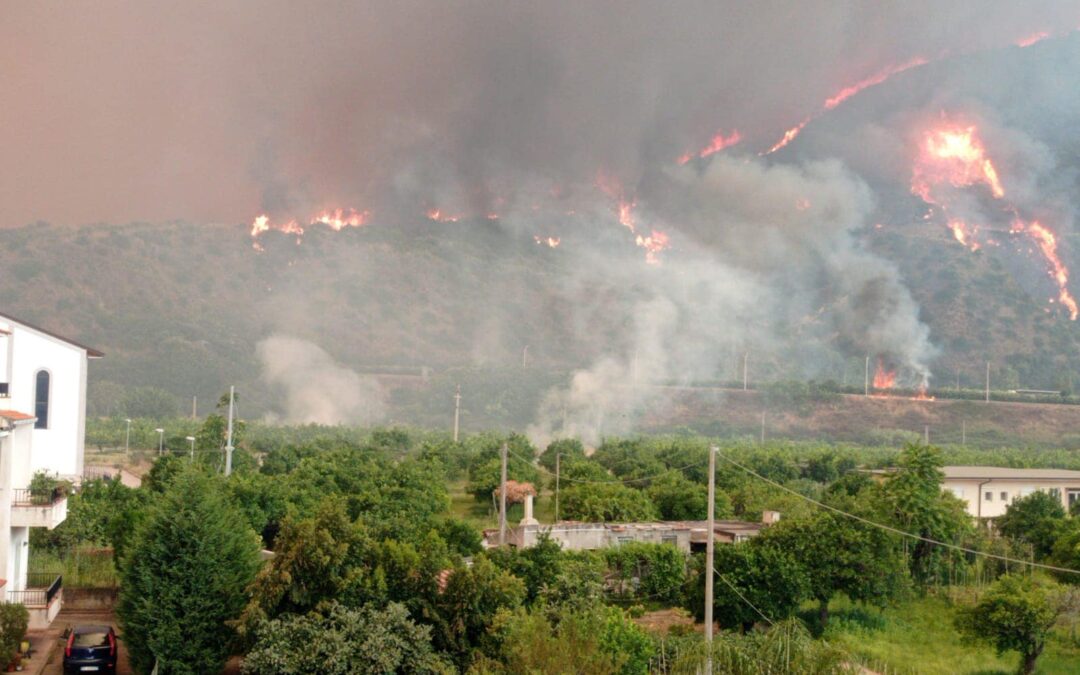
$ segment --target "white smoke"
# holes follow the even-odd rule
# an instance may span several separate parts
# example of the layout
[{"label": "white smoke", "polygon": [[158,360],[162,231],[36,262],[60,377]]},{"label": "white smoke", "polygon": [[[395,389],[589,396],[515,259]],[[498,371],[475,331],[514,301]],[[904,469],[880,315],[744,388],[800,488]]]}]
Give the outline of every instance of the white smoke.
[{"label": "white smoke", "polygon": [[367,425],[380,421],[385,415],[384,393],[376,378],[361,375],[339,364],[324,350],[311,342],[302,339],[280,335],[274,335],[257,343],[257,354],[263,366],[263,378],[270,385],[283,393],[286,421],[294,423],[345,424]]}]

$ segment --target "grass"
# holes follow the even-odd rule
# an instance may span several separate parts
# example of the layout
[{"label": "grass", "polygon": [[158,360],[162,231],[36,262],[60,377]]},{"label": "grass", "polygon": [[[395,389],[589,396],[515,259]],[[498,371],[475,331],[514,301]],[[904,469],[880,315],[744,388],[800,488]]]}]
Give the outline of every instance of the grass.
[{"label": "grass", "polygon": [[[461,519],[480,529],[498,527],[497,512],[490,502],[479,502],[465,491],[467,481],[454,481],[448,485],[448,491],[451,499],[450,512],[454,517]],[[542,523],[551,523],[554,519],[554,500],[552,495],[542,495],[534,499],[534,517]],[[523,504],[513,504],[508,507],[508,523],[514,527],[523,517]]]},{"label": "grass", "polygon": [[[1011,651],[999,657],[990,645],[965,642],[952,625],[957,607],[946,598],[928,597],[907,601],[882,611],[862,608],[844,599],[834,601],[831,606],[831,616],[826,638],[847,648],[867,667],[881,674],[960,674],[983,675],[1016,673],[1020,655]],[[1080,641],[1076,638],[1073,626],[1057,629],[1039,660],[1037,672],[1048,675],[1080,672]]]},{"label": "grass", "polygon": [[33,551],[29,557],[28,572],[59,572],[63,577],[63,586],[71,588],[116,588],[119,583],[112,551],[107,549],[97,549],[85,547],[80,547],[60,556],[47,551]]}]

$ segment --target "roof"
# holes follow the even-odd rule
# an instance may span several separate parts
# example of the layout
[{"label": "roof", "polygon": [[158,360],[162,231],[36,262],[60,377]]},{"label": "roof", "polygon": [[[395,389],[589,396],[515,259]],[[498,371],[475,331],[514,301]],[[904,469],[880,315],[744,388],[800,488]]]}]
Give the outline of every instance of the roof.
[{"label": "roof", "polygon": [[6,314],[0,313],[0,318],[6,319],[30,329],[61,341],[75,347],[85,350],[89,358],[100,358],[104,357],[104,353],[98,350],[79,343],[67,338],[12,316]]},{"label": "roof", "polygon": [[30,420],[37,419],[34,415],[27,414],[12,410],[0,410],[0,417],[15,421]]},{"label": "roof", "polygon": [[1049,468],[1025,468],[978,466],[946,466],[941,468],[947,479],[1047,479],[1080,480],[1080,471]]}]

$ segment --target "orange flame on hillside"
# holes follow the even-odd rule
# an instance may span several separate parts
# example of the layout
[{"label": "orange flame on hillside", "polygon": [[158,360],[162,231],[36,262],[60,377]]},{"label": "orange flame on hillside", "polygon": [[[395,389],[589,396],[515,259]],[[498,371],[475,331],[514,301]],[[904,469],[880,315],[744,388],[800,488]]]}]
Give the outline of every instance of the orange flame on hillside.
[{"label": "orange flame on hillside", "polygon": [[1014,44],[1019,47],[1024,48],[1029,47],[1051,36],[1050,33],[1045,31],[1040,31],[1018,40]]},{"label": "orange flame on hillside", "polygon": [[637,225],[634,209],[636,205],[636,200],[627,197],[618,181],[612,177],[600,171],[596,180],[597,187],[615,201],[613,210],[617,216],[619,223],[628,229],[635,235],[635,244],[646,251],[646,264],[657,265],[661,263],[657,254],[670,247],[669,238],[665,232],[653,228],[647,237],[637,231]]},{"label": "orange flame on hillside", "polygon": [[948,221],[947,225],[956,240],[963,245],[973,251],[977,251],[981,248],[981,244],[973,239],[979,228],[974,225],[968,225],[963,219],[953,218]]},{"label": "orange flame on hillside", "polygon": [[[719,131],[714,135],[709,144],[696,153],[699,158],[704,158],[731,146],[738,144],[742,139],[740,132],[734,129],[729,136],[724,136],[723,132]],[[693,158],[695,153],[690,152],[683,155],[677,160],[679,164],[685,164]]]},{"label": "orange flame on hillside", "polygon": [[1035,240],[1050,268],[1048,272],[1058,287],[1059,291],[1057,300],[1065,307],[1071,320],[1076,320],[1079,315],[1077,302],[1067,288],[1068,278],[1068,270],[1061,260],[1057,250],[1057,241],[1054,233],[1037,221],[1024,222],[1018,219],[1013,223],[1012,232],[1026,232]]},{"label": "orange flame on hillside", "polygon": [[359,212],[352,208],[346,209],[337,208],[332,210],[324,210],[311,219],[310,224],[322,224],[328,226],[335,231],[339,231],[347,227],[359,227],[367,224],[370,217],[370,212],[366,211]]},{"label": "orange flame on hillside", "polygon": [[830,110],[836,107],[841,103],[862,91],[868,88],[882,83],[892,76],[915,67],[924,65],[928,62],[926,58],[918,57],[900,64],[892,65],[854,84],[843,88],[837,94],[825,100],[824,109]]},{"label": "orange flame on hillside", "polygon": [[913,173],[912,192],[930,203],[939,203],[932,194],[933,187],[946,182],[954,187],[967,187],[981,183],[988,185],[994,197],[1000,199],[1005,193],[994,164],[987,156],[985,149],[974,125],[967,126],[948,125],[930,131],[925,135],[918,160]]},{"label": "orange flame on hillside", "polygon": [[806,125],[810,122],[812,118],[806,118],[796,126],[786,131],[781,139],[768,150],[762,154],[766,155],[774,153],[787,145],[796,138]]},{"label": "orange flame on hillside", "polygon": [[431,208],[426,211],[425,214],[428,219],[439,222],[456,222],[460,219],[460,215],[452,215],[444,214],[442,210],[437,208]]},{"label": "orange flame on hillside", "polygon": [[558,237],[542,237],[538,235],[534,235],[534,240],[537,245],[545,245],[551,248],[557,248],[560,244],[562,240]]},{"label": "orange flame on hillside", "polygon": [[885,367],[882,358],[877,359],[877,365],[873,380],[873,388],[880,390],[890,389],[894,387],[896,381],[897,373],[895,370],[890,370]]}]

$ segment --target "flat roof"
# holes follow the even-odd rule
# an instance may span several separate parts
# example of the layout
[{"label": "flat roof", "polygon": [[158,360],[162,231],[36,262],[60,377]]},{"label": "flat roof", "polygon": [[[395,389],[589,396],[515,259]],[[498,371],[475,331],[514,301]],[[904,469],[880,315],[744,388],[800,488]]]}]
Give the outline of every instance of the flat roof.
[{"label": "flat roof", "polygon": [[1049,479],[1080,480],[1080,471],[1063,469],[1045,468],[1026,468],[979,466],[943,466],[942,470],[946,479]]},{"label": "flat roof", "polygon": [[70,339],[6,314],[0,313],[0,318],[19,324],[25,327],[86,351],[89,358],[100,358],[104,357],[104,353],[98,350],[76,342]]}]

